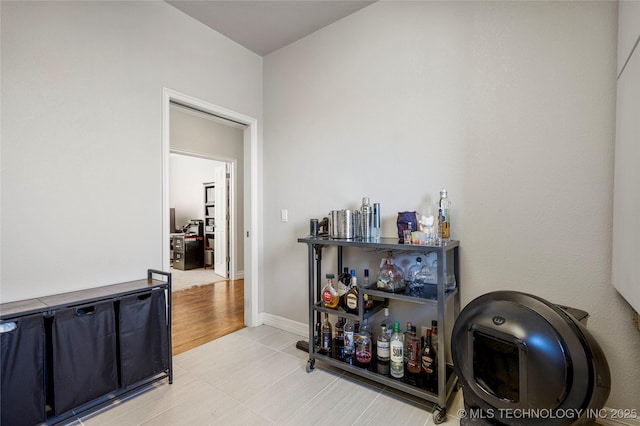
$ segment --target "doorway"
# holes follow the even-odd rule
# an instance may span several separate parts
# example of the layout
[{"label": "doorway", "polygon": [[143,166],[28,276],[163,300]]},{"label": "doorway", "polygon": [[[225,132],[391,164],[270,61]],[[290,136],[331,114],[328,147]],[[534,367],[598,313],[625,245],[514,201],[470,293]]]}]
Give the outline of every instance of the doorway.
[{"label": "doorway", "polygon": [[175,103],[243,125],[243,162],[245,166],[242,174],[243,178],[243,206],[242,210],[243,224],[243,229],[239,230],[243,241],[243,252],[244,266],[243,270],[244,286],[244,322],[246,326],[253,327],[259,325],[258,312],[258,248],[259,244],[257,231],[258,227],[258,151],[257,120],[246,115],[164,88],[163,93],[163,121],[162,144],[163,172],[163,230],[162,234],[163,270],[169,270],[170,264],[169,217],[169,171],[170,139],[170,125],[171,103]]},{"label": "doorway", "polygon": [[[241,274],[243,252],[241,244],[230,243],[230,239],[243,238],[235,233],[228,232],[230,229],[243,228],[242,217],[236,214],[236,199],[242,197],[242,189],[235,186],[235,163],[228,161],[221,161],[208,156],[187,154],[171,149],[169,172],[170,179],[169,194],[169,202],[171,213],[170,236],[173,255],[170,254],[173,292],[194,286],[208,284],[226,279],[236,280]],[[221,138],[223,143],[239,145],[234,149],[241,153],[242,145],[242,130],[235,130],[236,140],[216,133],[213,123],[202,121],[208,119],[195,114],[184,119],[185,112],[172,107],[172,140],[190,138],[195,132],[203,132],[207,138]],[[200,221],[201,225],[192,229],[198,231],[197,241],[191,241],[189,245],[200,247],[197,251],[187,251],[182,247],[175,251],[175,240],[184,236],[184,232],[191,231],[189,224]],[[233,270],[231,266],[233,258]]]}]

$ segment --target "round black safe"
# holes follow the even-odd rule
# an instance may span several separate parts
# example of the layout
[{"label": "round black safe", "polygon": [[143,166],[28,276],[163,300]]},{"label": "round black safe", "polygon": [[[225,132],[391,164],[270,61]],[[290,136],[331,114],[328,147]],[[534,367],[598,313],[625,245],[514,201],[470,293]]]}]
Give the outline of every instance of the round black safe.
[{"label": "round black safe", "polygon": [[553,425],[583,424],[594,423],[610,392],[610,373],[607,361],[599,345],[583,325],[565,309],[533,295],[512,291],[498,291],[483,295],[470,302],[461,312],[454,325],[451,341],[454,366],[462,388],[466,413],[461,419],[461,424]]}]

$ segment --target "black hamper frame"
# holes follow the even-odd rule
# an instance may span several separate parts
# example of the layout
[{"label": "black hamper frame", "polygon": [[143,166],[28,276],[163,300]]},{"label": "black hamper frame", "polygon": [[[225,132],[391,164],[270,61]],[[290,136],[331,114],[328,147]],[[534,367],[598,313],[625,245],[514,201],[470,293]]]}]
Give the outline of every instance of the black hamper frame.
[{"label": "black hamper frame", "polygon": [[[125,397],[150,388],[153,383],[166,379],[170,385],[173,381],[171,335],[171,273],[150,269],[144,279],[37,298],[0,304],[0,347],[2,355],[0,377],[0,424],[13,426],[52,425],[68,422],[74,418],[94,412]],[[153,275],[162,275],[164,280],[153,279]]]}]

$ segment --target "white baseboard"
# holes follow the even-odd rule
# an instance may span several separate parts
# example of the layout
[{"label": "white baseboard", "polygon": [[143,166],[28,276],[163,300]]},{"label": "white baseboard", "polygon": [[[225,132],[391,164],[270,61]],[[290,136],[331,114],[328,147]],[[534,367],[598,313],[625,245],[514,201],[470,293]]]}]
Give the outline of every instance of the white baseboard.
[{"label": "white baseboard", "polygon": [[308,339],[309,333],[309,328],[306,323],[302,323],[267,313],[261,313],[259,316],[259,323],[270,326],[304,337]]}]

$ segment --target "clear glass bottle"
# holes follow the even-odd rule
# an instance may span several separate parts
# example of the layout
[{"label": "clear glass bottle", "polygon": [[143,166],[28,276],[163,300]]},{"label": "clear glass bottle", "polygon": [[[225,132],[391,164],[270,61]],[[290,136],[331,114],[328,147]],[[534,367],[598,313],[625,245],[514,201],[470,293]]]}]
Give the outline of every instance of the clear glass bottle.
[{"label": "clear glass bottle", "polygon": [[440,198],[438,202],[438,232],[439,242],[443,244],[449,242],[451,233],[450,208],[450,201],[447,197],[447,190],[443,188],[440,192]]},{"label": "clear glass bottle", "polygon": [[324,312],[324,318],[323,322],[321,326],[321,343],[319,351],[324,354],[331,356],[332,338],[332,328],[329,322],[328,314]]},{"label": "clear glass bottle", "polygon": [[393,261],[392,252],[388,252],[387,256],[383,261],[383,263],[378,275],[377,285],[377,289],[392,292],[399,292],[404,291],[406,286],[403,275],[401,270],[395,266]]},{"label": "clear glass bottle", "polygon": [[400,331],[400,324],[396,321],[394,324],[394,331],[390,340],[390,372],[391,376],[397,379],[402,379],[404,376],[404,369],[403,354],[404,342],[403,335]]},{"label": "clear glass bottle", "polygon": [[412,230],[412,222],[408,222],[407,224],[407,228],[403,229],[403,243],[408,245],[412,244],[411,238]]},{"label": "clear glass bottle", "polygon": [[357,284],[357,280],[355,276],[355,270],[351,270],[351,286],[346,295],[345,293],[343,306],[347,312],[357,314],[359,313],[359,293]]},{"label": "clear glass bottle", "polygon": [[427,263],[423,261],[423,264],[420,270],[416,275],[416,279],[415,290],[416,296],[421,297],[425,297],[425,285],[431,283],[435,283],[436,281],[435,276]]},{"label": "clear glass bottle", "polygon": [[347,362],[351,361],[354,354],[355,347],[354,344],[354,325],[351,319],[347,318],[344,327],[344,357]]},{"label": "clear glass bottle", "polygon": [[388,376],[390,373],[389,363],[390,365],[390,337],[392,333],[392,324],[389,318],[389,308],[384,308],[384,318],[381,322],[376,330],[375,343],[376,341],[376,360],[377,358],[376,369],[377,373]]},{"label": "clear glass bottle", "polygon": [[390,360],[390,345],[391,325],[389,317],[389,308],[384,308],[384,318],[381,322],[379,326],[376,343],[376,353],[377,359],[379,363],[384,363],[388,364]]},{"label": "clear glass bottle", "polygon": [[408,357],[408,352],[409,348],[408,348],[410,337],[413,327],[411,322],[407,322],[406,328],[404,333],[403,336],[404,340],[403,341],[404,345],[403,346],[403,362],[405,366],[407,365]]},{"label": "clear glass bottle", "polygon": [[372,342],[369,324],[367,319],[365,318],[359,329],[358,336],[355,343],[355,348],[356,360],[358,365],[363,368],[369,368],[371,364],[372,358]]},{"label": "clear glass bottle", "polygon": [[420,291],[424,284],[418,280],[420,271],[423,266],[422,257],[417,257],[415,263],[409,267],[407,274],[406,281],[408,283],[410,295],[419,295]]},{"label": "clear glass bottle", "polygon": [[330,308],[337,309],[339,302],[339,296],[336,290],[333,285],[333,279],[335,278],[334,274],[326,274],[327,283],[322,290],[322,300],[325,307]]}]

